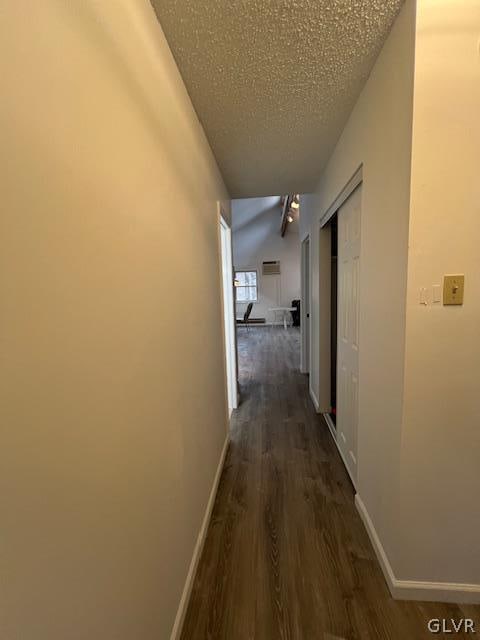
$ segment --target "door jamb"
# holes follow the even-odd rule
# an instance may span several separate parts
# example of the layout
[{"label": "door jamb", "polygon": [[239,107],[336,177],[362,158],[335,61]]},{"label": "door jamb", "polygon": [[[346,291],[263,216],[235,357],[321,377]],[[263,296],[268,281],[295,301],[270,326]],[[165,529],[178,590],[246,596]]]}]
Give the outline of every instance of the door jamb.
[{"label": "door jamb", "polygon": [[[233,279],[232,235],[231,228],[225,219],[221,207],[219,207],[218,216],[219,221],[220,243],[221,292],[222,296],[222,327],[224,335],[225,363],[225,375],[226,373],[228,415],[230,416],[232,410],[238,407],[237,357],[235,315],[234,302]],[[231,273],[231,287],[225,287],[224,274],[224,269]],[[227,254],[224,256],[222,245],[222,231],[226,233]]]},{"label": "door jamb", "polygon": [[[301,319],[300,323],[301,337],[300,372],[306,374],[310,373],[311,349],[311,322],[308,323],[309,329],[309,335],[307,341],[307,335],[305,330],[307,325],[307,311],[305,301],[308,294],[309,306],[309,314],[311,303],[311,256],[310,233],[302,240],[301,247]],[[307,259],[306,252],[308,242],[308,266],[306,261]],[[308,279],[307,276],[307,268],[308,270]],[[307,289],[307,281],[308,283],[308,292]],[[307,351],[308,344],[308,353]]]}]

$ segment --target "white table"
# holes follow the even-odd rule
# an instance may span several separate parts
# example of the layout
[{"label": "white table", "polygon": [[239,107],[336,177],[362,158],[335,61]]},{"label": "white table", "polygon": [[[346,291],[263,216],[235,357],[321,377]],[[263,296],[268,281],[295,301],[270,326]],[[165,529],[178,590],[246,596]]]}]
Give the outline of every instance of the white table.
[{"label": "white table", "polygon": [[277,312],[279,312],[283,313],[283,321],[285,331],[287,328],[287,314],[290,312],[296,311],[296,307],[278,307],[274,308],[270,308],[269,311],[274,313],[275,315],[275,320]]}]

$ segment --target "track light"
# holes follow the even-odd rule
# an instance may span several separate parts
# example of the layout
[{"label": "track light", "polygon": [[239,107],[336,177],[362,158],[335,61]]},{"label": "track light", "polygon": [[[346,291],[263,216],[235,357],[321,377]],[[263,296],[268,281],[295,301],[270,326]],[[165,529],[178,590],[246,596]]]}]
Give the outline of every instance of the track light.
[{"label": "track light", "polygon": [[299,207],[298,196],[295,196],[295,197],[290,205],[292,209],[297,210]]},{"label": "track light", "polygon": [[288,214],[287,219],[288,222],[291,223],[293,222],[293,218],[292,215]]}]

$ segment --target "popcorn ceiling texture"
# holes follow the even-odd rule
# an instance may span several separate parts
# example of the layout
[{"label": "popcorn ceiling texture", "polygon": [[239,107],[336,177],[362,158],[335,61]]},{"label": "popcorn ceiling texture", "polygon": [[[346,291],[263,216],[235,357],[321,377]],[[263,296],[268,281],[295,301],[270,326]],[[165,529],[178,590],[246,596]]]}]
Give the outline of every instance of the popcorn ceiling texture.
[{"label": "popcorn ceiling texture", "polygon": [[401,0],[151,0],[232,197],[247,197],[292,192],[308,192],[313,190],[402,4]]}]

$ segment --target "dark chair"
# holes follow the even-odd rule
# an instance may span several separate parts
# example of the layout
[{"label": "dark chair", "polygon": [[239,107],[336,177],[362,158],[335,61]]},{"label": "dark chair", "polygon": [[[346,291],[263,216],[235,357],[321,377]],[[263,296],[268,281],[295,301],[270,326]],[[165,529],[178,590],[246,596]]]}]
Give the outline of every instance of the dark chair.
[{"label": "dark chair", "polygon": [[294,327],[296,327],[300,326],[300,300],[293,300],[291,304],[291,306],[296,308],[296,310],[291,312],[292,318],[292,323]]},{"label": "dark chair", "polygon": [[253,303],[251,301],[247,306],[243,319],[243,323],[247,326],[247,331],[250,323],[249,320],[253,307]]}]

